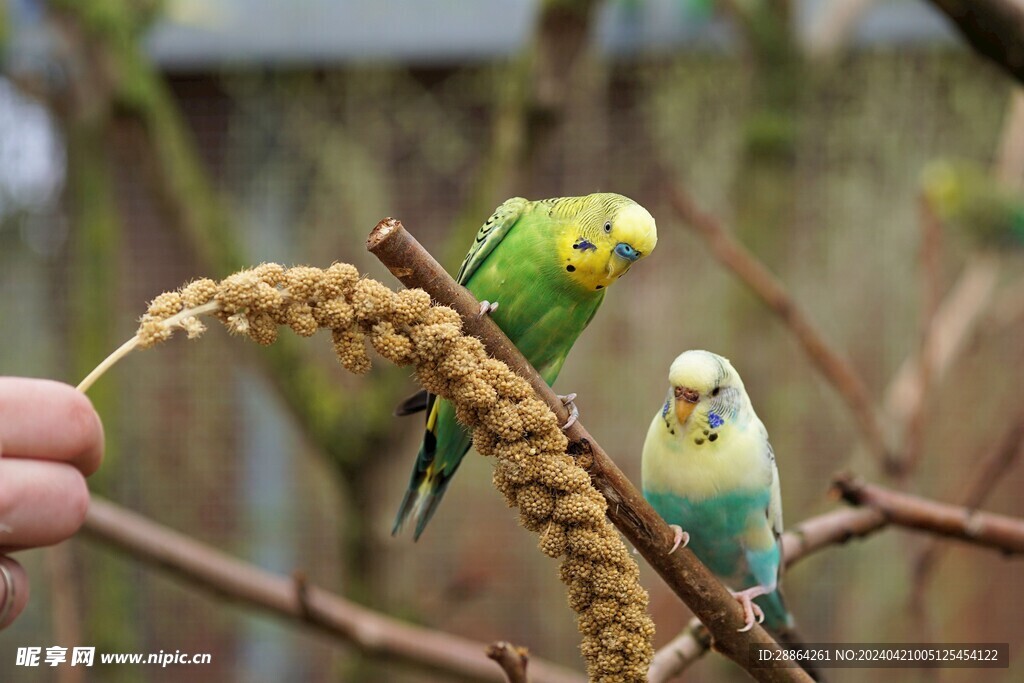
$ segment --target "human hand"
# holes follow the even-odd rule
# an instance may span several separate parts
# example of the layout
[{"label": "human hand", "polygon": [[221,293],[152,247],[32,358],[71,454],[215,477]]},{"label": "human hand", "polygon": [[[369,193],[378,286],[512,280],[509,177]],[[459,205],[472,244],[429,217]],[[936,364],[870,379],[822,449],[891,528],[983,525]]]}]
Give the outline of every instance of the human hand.
[{"label": "human hand", "polygon": [[30,548],[55,544],[73,535],[83,523],[89,503],[89,493],[84,479],[100,466],[104,441],[102,424],[89,399],[68,385],[48,380],[0,377],[0,630],[10,624],[24,610],[29,594],[28,578],[23,568],[5,553]]}]

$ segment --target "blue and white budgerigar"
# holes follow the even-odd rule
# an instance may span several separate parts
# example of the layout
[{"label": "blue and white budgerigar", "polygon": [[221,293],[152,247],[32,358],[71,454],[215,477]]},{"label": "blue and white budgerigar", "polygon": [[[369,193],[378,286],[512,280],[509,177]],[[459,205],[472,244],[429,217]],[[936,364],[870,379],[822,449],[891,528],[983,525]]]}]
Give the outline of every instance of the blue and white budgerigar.
[{"label": "blue and white budgerigar", "polygon": [[793,622],[779,591],[781,556],[782,511],[779,476],[766,429],[756,414],[740,377],[728,360],[708,351],[690,350],[677,357],[669,370],[670,391],[650,426],[643,449],[642,478],[643,494],[653,507],[676,531],[677,547],[683,540],[702,562],[725,583],[744,609],[746,622],[741,631],[750,630],[756,620],[777,633],[791,629]]},{"label": "blue and white budgerigar", "polygon": [[[519,197],[506,200],[482,226],[456,278],[482,302],[481,313],[487,313],[532,364],[549,385],[555,381],[574,343],[595,315],[609,287],[655,248],[657,241],[656,223],[650,213],[635,201],[618,194],[601,193],[584,196],[530,201]],[[471,435],[456,422],[455,409],[449,402],[422,392],[399,407],[399,415],[425,410],[427,415],[423,441],[392,531],[396,534],[410,518],[416,518],[414,538],[419,538],[440,502],[451,479],[471,445]]]}]

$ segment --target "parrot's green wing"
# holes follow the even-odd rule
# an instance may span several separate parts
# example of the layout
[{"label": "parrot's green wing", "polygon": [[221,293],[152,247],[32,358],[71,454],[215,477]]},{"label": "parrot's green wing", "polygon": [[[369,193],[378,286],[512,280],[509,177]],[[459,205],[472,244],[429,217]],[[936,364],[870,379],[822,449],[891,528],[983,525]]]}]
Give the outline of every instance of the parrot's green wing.
[{"label": "parrot's green wing", "polygon": [[[456,279],[459,284],[466,285],[470,278],[521,217],[530,202],[524,198],[516,197],[508,200],[498,207],[478,231],[471,247],[460,267]],[[403,401],[394,411],[395,416],[404,416],[430,409],[433,405],[433,400],[424,389]]]},{"label": "parrot's green wing", "polygon": [[520,197],[508,199],[496,209],[479,230],[476,235],[473,243],[458,272],[456,279],[459,284],[466,285],[473,274],[493,251],[521,217],[527,208],[529,201]]},{"label": "parrot's green wing", "polygon": [[[448,483],[469,447],[470,439],[464,430],[455,424],[453,407],[445,401],[439,401],[437,396],[421,391],[403,402],[395,411],[397,415],[406,415],[425,409],[427,414],[425,435],[405,496],[397,514],[392,533],[397,533],[411,514],[417,517],[414,538],[418,539],[440,502]],[[474,274],[522,217],[529,204],[528,200],[516,197],[502,203],[480,228],[456,278],[459,284],[466,285]],[[439,449],[439,436],[443,442]]]}]

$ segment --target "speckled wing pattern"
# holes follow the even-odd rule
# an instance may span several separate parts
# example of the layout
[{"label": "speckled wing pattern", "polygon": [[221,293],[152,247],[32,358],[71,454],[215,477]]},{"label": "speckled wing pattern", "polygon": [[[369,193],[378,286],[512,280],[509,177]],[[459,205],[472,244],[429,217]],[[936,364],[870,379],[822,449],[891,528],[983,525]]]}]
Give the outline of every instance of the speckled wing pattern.
[{"label": "speckled wing pattern", "polygon": [[520,196],[504,201],[480,228],[475,237],[474,241],[457,274],[456,279],[459,284],[466,285],[473,274],[512,228],[517,223],[529,206],[530,202]]},{"label": "speckled wing pattern", "polygon": [[[449,481],[464,453],[464,447],[457,448],[458,453],[442,453],[443,459],[449,459],[453,462],[437,462],[439,410],[441,405],[436,395],[424,392],[420,392],[402,403],[395,411],[395,415],[406,415],[426,409],[426,426],[423,443],[416,461],[410,483],[399,509],[392,532],[397,533],[412,514],[417,518],[414,538],[418,539],[436,510]],[[524,198],[516,197],[503,202],[479,229],[473,243],[458,272],[456,279],[464,287],[472,276],[528,209],[530,202]]]}]

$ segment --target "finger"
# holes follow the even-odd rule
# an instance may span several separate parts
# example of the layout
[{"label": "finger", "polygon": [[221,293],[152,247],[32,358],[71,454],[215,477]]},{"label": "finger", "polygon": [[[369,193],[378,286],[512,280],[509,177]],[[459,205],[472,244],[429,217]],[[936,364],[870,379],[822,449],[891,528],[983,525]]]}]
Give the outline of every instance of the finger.
[{"label": "finger", "polygon": [[[14,590],[13,603],[10,609],[0,623],[0,629],[4,628],[14,621],[24,609],[28,601],[29,595],[29,583],[27,574],[18,562],[6,556],[0,556],[0,563],[8,570]],[[0,612],[7,603],[8,598],[6,581],[0,575]]]},{"label": "finger", "polygon": [[68,464],[37,460],[0,458],[0,552],[6,549],[42,546],[55,544],[73,535],[83,523],[89,502],[89,494],[82,473]]},{"label": "finger", "polygon": [[0,381],[0,452],[4,457],[37,458],[67,462],[88,476],[98,468],[102,457],[104,439],[102,425],[88,398],[68,385],[49,380],[3,377]]}]

